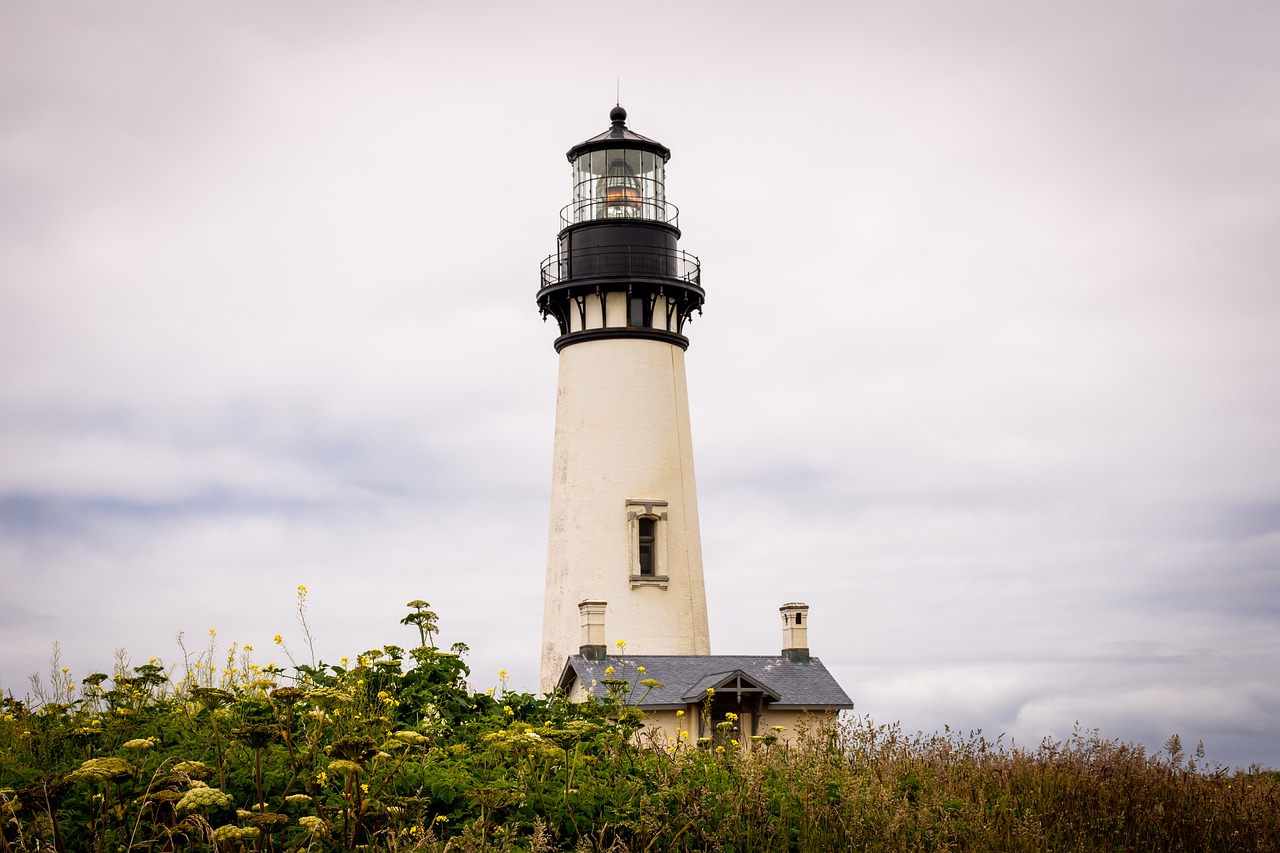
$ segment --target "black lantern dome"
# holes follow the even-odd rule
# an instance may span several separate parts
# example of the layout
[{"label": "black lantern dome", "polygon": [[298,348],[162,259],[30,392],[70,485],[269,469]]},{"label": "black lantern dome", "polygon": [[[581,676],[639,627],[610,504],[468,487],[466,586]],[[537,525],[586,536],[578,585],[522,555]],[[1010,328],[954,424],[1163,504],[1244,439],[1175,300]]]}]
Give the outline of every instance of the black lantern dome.
[{"label": "black lantern dome", "polygon": [[688,343],[682,328],[695,310],[700,312],[704,297],[697,258],[678,249],[678,209],[665,200],[664,172],[671,153],[665,146],[626,128],[626,110],[617,105],[610,113],[610,129],[575,146],[566,153],[573,173],[573,201],[562,210],[558,251],[543,262],[538,304],[543,315],[555,317],[560,329],[556,350],[581,341],[621,337],[658,339],[686,348]]}]

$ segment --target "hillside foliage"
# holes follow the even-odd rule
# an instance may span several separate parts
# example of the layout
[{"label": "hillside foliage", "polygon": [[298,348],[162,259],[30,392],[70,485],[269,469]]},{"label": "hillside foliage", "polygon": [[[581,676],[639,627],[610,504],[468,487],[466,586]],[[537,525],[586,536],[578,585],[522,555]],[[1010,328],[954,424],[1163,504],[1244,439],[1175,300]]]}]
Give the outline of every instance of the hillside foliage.
[{"label": "hillside foliage", "polygon": [[[494,691],[469,690],[465,646],[435,647],[436,617],[424,601],[414,601],[403,622],[417,634],[414,648],[385,645],[336,664],[292,662],[290,670],[253,663],[253,648],[233,645],[223,655],[211,631],[208,647],[168,667],[156,658],[135,667],[121,654],[114,671],[76,680],[55,661],[48,683],[32,678],[33,696],[4,698],[0,707],[0,853],[39,851],[813,851],[846,850],[1264,851],[1280,849],[1280,773],[1203,767],[1202,752],[1187,756],[1174,736],[1159,755],[1085,731],[1026,750],[973,734],[914,735],[857,716],[803,726],[792,742],[734,737],[656,748],[644,736],[644,719],[627,701],[644,685],[620,685],[606,699],[579,704],[509,691],[503,672]],[[298,588],[304,630],[306,589]]]}]

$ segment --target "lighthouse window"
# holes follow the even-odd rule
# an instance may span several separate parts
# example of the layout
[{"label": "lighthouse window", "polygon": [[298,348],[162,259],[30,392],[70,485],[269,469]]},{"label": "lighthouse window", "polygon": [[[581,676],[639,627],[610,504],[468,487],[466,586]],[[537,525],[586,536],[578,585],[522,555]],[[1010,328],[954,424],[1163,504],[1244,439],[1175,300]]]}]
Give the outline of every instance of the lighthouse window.
[{"label": "lighthouse window", "polygon": [[667,501],[644,499],[627,499],[630,546],[629,574],[632,588],[651,586],[666,589],[669,581],[665,554],[666,545]]},{"label": "lighthouse window", "polygon": [[648,297],[642,294],[632,294],[629,300],[628,325],[634,327],[652,327],[652,304]]},{"label": "lighthouse window", "polygon": [[639,575],[646,577],[651,577],[655,575],[654,555],[655,551],[655,531],[656,523],[654,518],[640,518],[638,522],[639,536]]}]

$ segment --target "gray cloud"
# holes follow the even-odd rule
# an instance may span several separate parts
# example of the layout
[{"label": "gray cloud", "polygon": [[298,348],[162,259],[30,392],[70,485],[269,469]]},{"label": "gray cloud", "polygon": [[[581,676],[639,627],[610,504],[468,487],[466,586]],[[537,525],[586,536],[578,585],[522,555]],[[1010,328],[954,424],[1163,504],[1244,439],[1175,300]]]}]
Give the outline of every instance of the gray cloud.
[{"label": "gray cloud", "polygon": [[[172,659],[177,631],[270,646],[274,632],[290,634],[293,588],[308,584],[323,655],[333,658],[398,638],[402,602],[421,595],[437,606],[449,639],[469,641],[481,686],[502,666],[531,688],[541,592],[556,360],[531,299],[568,193],[564,149],[601,128],[618,76],[634,127],[673,146],[669,195],[683,209],[684,246],[702,256],[708,297],[688,358],[714,644],[719,651],[771,652],[777,604],[798,597],[814,605],[813,643],[866,713],[915,728],[980,727],[1031,743],[1081,724],[1155,746],[1176,729],[1228,763],[1280,762],[1276,685],[1278,476],[1276,226],[1280,184],[1276,9],[1094,4],[1049,9],[994,3],[913,7],[742,4],[653,7],[660,30],[640,32],[626,12],[506,5],[498,15],[412,4],[173,7],[6,6],[0,13],[8,48],[0,57],[0,582],[0,680],[15,691],[60,639],[77,673],[109,666],[111,647]],[[643,50],[609,51],[630,31]]]}]

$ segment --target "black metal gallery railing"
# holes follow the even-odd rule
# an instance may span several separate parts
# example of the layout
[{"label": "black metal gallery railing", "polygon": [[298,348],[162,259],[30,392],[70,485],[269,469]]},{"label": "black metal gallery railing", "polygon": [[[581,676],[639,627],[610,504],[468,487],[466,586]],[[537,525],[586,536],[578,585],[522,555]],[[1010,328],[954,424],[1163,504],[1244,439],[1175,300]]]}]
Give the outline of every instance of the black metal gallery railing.
[{"label": "black metal gallery railing", "polygon": [[560,215],[562,229],[571,225],[586,222],[614,219],[663,222],[678,227],[679,209],[669,202],[627,197],[617,199],[593,198],[576,201],[562,208]]},{"label": "black metal gallery railing", "polygon": [[541,267],[542,288],[582,279],[622,277],[654,277],[678,280],[700,288],[700,263],[697,257],[684,251],[640,246],[605,246],[567,251],[551,255],[545,259]]}]

